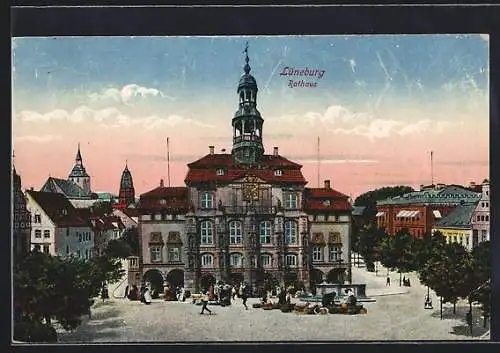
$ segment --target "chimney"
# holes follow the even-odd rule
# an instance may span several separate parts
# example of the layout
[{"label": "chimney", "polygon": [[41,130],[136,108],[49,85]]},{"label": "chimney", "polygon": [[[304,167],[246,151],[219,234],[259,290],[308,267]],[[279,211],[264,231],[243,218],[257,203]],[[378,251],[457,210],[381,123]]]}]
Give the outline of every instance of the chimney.
[{"label": "chimney", "polygon": [[278,156],[279,155],[278,151],[278,147],[274,147],[274,153],[273,154],[274,156]]},{"label": "chimney", "polygon": [[34,191],[34,187],[30,187],[30,191]]},{"label": "chimney", "polygon": [[210,155],[213,155],[214,153],[214,146],[209,146],[209,151]]},{"label": "chimney", "polygon": [[477,184],[475,182],[471,181],[470,183],[470,187],[473,187]]},{"label": "chimney", "polygon": [[164,187],[164,179],[160,179],[160,187]]},{"label": "chimney", "polygon": [[324,188],[329,189],[330,189],[330,180],[325,180],[324,183]]},{"label": "chimney", "polygon": [[420,191],[424,190],[424,184],[420,184]]}]

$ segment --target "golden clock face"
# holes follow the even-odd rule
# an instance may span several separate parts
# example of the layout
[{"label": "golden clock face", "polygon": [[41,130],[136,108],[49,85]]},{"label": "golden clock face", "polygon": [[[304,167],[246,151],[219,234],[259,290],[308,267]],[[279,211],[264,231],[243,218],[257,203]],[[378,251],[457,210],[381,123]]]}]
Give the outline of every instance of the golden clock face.
[{"label": "golden clock face", "polygon": [[251,201],[258,200],[259,198],[259,184],[248,183],[244,184],[243,191],[243,195],[245,200],[247,201]]}]

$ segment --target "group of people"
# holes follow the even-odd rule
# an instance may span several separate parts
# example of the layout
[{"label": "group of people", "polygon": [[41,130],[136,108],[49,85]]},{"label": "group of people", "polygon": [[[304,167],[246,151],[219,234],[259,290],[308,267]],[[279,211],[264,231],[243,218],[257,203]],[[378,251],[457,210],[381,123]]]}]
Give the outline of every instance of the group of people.
[{"label": "group of people", "polygon": [[235,300],[236,296],[242,299],[242,303],[246,311],[248,308],[247,301],[251,294],[251,290],[249,285],[243,282],[241,284],[233,286],[227,284],[219,283],[213,286],[211,284],[208,289],[202,290],[202,298],[201,296],[202,308],[200,314],[204,314],[206,310],[210,315],[212,312],[208,307],[208,301],[214,301],[219,302],[222,306],[226,306],[231,305],[231,300]]}]

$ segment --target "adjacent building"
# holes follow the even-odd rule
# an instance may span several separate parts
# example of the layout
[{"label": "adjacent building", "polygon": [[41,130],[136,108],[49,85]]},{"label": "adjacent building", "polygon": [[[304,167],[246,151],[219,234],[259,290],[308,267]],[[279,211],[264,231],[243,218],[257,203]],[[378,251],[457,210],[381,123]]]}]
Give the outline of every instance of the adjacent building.
[{"label": "adjacent building", "polygon": [[443,235],[447,243],[457,243],[463,245],[466,249],[471,250],[475,244],[473,243],[472,228],[472,221],[474,210],[476,209],[477,203],[470,203],[468,204],[463,204],[459,205],[450,213],[436,223],[432,230],[433,235],[437,230]]},{"label": "adjacent building", "polygon": [[140,278],[157,276],[172,284],[183,283],[187,289],[196,291],[220,280],[235,283],[244,281],[258,287],[268,281],[288,284],[301,282],[309,288],[311,272],[339,281],[350,280],[350,241],[351,207],[346,196],[330,188],[328,183],[322,188],[304,188],[307,183],[301,171],[302,166],[281,155],[275,146],[271,154],[265,154],[263,142],[263,119],[257,107],[257,82],[252,75],[247,54],[243,73],[237,88],[238,106],[232,120],[233,144],[231,153],[215,153],[215,146],[209,146],[209,154],[189,164],[184,187],[165,187],[162,182],[160,186],[142,195],[137,208],[139,215],[139,229],[142,251],[137,263],[131,260],[130,281],[136,281]]},{"label": "adjacent building", "polygon": [[49,177],[39,191],[46,192],[59,193],[64,195],[76,208],[86,208],[90,207],[99,200],[97,194],[93,194],[90,187],[91,179],[83,165],[80,149],[80,145],[78,143],[78,150],[75,159],[75,163],[67,179],[56,178],[54,177]]},{"label": "adjacent building", "polygon": [[473,246],[476,246],[478,243],[491,240],[490,239],[490,187],[489,180],[485,179],[482,184],[481,193],[481,197],[477,204],[472,217],[472,238]]},{"label": "adjacent building", "polygon": [[436,223],[454,210],[457,206],[465,204],[475,203],[480,199],[481,194],[462,187],[457,185],[437,185],[400,196],[377,202],[377,213],[376,215],[378,227],[383,227],[390,236],[394,236],[399,230],[407,228],[412,236],[420,238],[425,234],[431,232]]},{"label": "adjacent building", "polygon": [[47,254],[61,256],[76,256],[87,260],[93,256],[94,240],[94,235],[92,230],[88,221],[80,216],[74,207],[63,194],[50,192],[44,192],[29,190],[26,191],[27,201],[27,208],[32,217],[32,223],[30,241],[31,245],[31,249],[37,248]]},{"label": "adjacent building", "polygon": [[31,228],[31,215],[27,208],[26,198],[22,190],[21,178],[17,173],[15,167],[13,169],[13,197],[12,202],[13,206],[12,215],[13,213],[12,232],[12,236],[13,258],[15,263],[22,259],[29,251]]}]

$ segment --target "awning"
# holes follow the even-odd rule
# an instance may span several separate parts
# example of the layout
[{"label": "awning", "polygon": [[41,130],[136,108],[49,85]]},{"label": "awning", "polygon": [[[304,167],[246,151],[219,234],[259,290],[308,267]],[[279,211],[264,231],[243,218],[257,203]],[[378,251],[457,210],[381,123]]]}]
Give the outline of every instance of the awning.
[{"label": "awning", "polygon": [[411,213],[409,217],[413,217],[417,216],[420,212],[421,211],[411,211]]},{"label": "awning", "polygon": [[379,211],[378,213],[377,211],[376,217],[380,217],[384,215],[385,213],[386,212]]},{"label": "awning", "polygon": [[404,216],[407,211],[401,210],[400,210],[396,216],[397,217],[406,217]]},{"label": "awning", "polygon": [[433,214],[435,218],[442,218],[441,214],[439,210],[433,210]]}]

